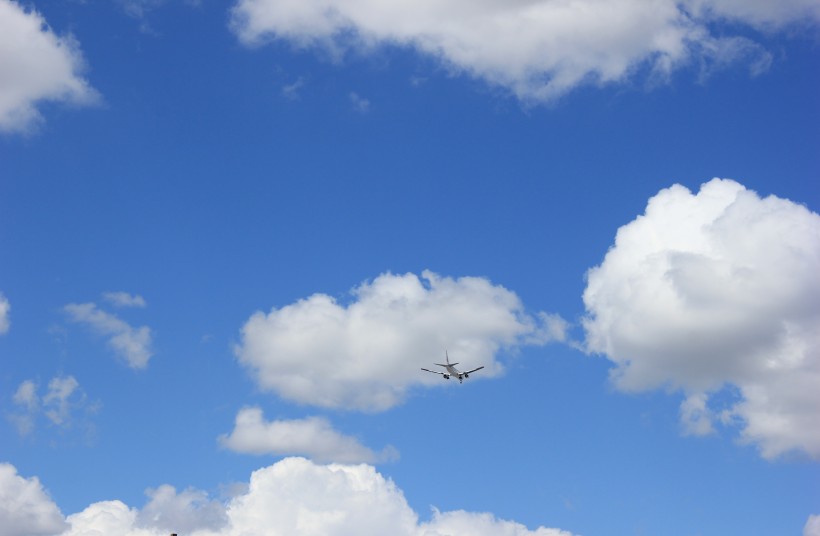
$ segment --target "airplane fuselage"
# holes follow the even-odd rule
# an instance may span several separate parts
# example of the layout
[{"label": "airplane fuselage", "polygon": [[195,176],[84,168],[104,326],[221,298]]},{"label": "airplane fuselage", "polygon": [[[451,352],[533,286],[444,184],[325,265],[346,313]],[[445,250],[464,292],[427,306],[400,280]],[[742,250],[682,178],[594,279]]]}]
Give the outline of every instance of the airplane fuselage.
[{"label": "airplane fuselage", "polygon": [[451,377],[458,378],[459,382],[463,382],[463,379],[468,376],[460,371],[453,365],[443,365],[439,364],[439,366],[443,366],[447,371],[446,376],[445,374],[445,379],[449,379]]}]

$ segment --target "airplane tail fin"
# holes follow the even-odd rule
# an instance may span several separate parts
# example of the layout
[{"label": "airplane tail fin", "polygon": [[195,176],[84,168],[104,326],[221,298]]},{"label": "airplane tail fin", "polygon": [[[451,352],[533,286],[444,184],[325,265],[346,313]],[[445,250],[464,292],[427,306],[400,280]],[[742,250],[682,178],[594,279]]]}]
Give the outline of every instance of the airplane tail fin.
[{"label": "airplane tail fin", "polygon": [[454,363],[450,363],[449,360],[449,356],[447,351],[445,351],[446,359],[446,364],[435,363],[436,365],[444,367],[452,366],[460,364],[458,362]]}]

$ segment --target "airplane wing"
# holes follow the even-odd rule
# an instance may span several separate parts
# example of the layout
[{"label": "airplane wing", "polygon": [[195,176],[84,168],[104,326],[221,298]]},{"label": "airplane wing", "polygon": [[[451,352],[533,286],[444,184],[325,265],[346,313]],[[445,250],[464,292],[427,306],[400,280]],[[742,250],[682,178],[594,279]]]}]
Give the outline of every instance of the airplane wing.
[{"label": "airplane wing", "polygon": [[444,376],[447,374],[442,372],[427,369],[425,368],[421,368],[421,370],[437,374]]},{"label": "airplane wing", "polygon": [[485,366],[480,366],[480,367],[467,371],[463,374],[470,374],[479,370],[483,369],[484,367]]}]

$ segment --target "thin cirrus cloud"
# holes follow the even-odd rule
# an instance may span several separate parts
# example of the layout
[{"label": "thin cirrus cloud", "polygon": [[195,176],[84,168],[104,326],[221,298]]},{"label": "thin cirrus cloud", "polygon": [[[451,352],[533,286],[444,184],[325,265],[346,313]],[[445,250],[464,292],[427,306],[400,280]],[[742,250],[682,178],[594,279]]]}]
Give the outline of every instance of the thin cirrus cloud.
[{"label": "thin cirrus cloud", "polygon": [[[785,2],[726,0],[537,0],[528,2],[451,0],[432,2],[309,0],[238,0],[232,9],[231,28],[245,46],[256,46],[275,40],[289,42],[299,48],[320,49],[339,59],[351,48],[363,54],[382,46],[405,47],[439,60],[445,68],[471,76],[507,90],[526,103],[554,100],[582,84],[601,84],[626,81],[641,70],[653,78],[666,77],[674,70],[695,60],[701,65],[723,65],[745,60],[754,74],[766,70],[772,56],[736,25],[773,31],[792,24],[816,24],[820,19],[820,8],[815,0],[793,0]],[[733,24],[718,32],[714,26],[723,21]]]},{"label": "thin cirrus cloud", "polygon": [[331,462],[346,463],[376,463],[392,461],[398,459],[398,453],[394,448],[389,446],[377,453],[361,444],[356,438],[342,434],[334,429],[327,419],[320,417],[310,417],[302,419],[266,421],[261,409],[256,406],[241,409],[236,417],[234,429],[230,434],[219,437],[219,442],[223,447],[235,452],[260,455],[267,454],[282,456],[302,456],[321,463]]},{"label": "thin cirrus cloud", "polygon": [[118,500],[97,502],[64,519],[56,504],[51,500],[36,477],[24,478],[10,464],[0,464],[0,504],[13,504],[15,509],[0,509],[0,536],[23,534],[69,536],[96,534],[115,534],[119,536],[166,536],[170,531],[196,536],[240,536],[250,534],[322,534],[326,536],[368,535],[423,536],[498,536],[572,536],[571,532],[542,526],[532,530],[517,522],[498,519],[492,514],[461,511],[445,512],[434,511],[430,522],[420,522],[418,514],[410,508],[400,488],[369,465],[317,464],[303,458],[288,458],[253,472],[245,491],[229,499],[225,504],[208,498],[204,492],[191,489],[178,493],[173,487],[165,485],[147,492],[151,501],[142,509],[133,508]]},{"label": "thin cirrus cloud", "polygon": [[238,360],[247,367],[260,387],[291,401],[327,408],[348,409],[370,412],[384,411],[401,403],[411,387],[443,385],[441,377],[421,372],[420,368],[442,359],[447,349],[452,360],[461,362],[463,366],[486,366],[478,378],[491,378],[502,374],[503,368],[496,355],[502,349],[514,350],[526,344],[540,345],[565,338],[567,325],[559,316],[542,313],[528,315],[516,293],[480,277],[449,278],[425,270],[420,277],[411,273],[400,275],[386,273],[353,289],[351,304],[341,304],[327,294],[316,294],[283,307],[253,314],[241,329],[241,339],[235,350]]},{"label": "thin cirrus cloud", "polygon": [[0,0],[0,133],[30,133],[44,120],[37,107],[44,102],[60,102],[75,105],[88,105],[97,102],[99,98],[97,93],[82,76],[85,66],[77,41],[70,36],[59,36],[50,29],[42,15],[35,11],[26,9],[13,0]]},{"label": "thin cirrus cloud", "polygon": [[618,390],[637,392],[667,387],[685,393],[680,415],[684,433],[695,435],[711,434],[717,424],[741,426],[740,441],[757,445],[764,458],[774,458],[794,450],[820,459],[820,310],[820,215],[803,206],[773,195],[763,198],[733,180],[713,179],[694,194],[679,184],[661,191],[649,200],[645,213],[618,230],[615,242],[600,265],[590,269],[584,294],[586,342],[589,351],[606,355],[615,365],[611,377]]},{"label": "thin cirrus cloud", "polygon": [[[153,353],[151,349],[152,338],[150,328],[146,326],[134,327],[113,314],[102,310],[94,303],[72,303],[65,306],[64,310],[71,321],[88,326],[94,331],[106,337],[108,344],[120,358],[124,360],[129,367],[136,369],[142,369],[146,367]],[[141,297],[137,297],[141,302],[144,307],[144,301]],[[130,301],[134,301],[134,297],[129,297]]]}]

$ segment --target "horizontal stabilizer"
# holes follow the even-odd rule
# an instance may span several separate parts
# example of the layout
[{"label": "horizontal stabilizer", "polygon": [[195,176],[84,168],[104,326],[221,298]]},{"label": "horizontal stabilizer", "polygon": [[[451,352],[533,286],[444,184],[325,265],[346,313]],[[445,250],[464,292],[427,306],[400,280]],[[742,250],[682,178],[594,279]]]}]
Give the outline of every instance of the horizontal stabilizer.
[{"label": "horizontal stabilizer", "polygon": [[454,363],[444,364],[435,363],[436,365],[444,367],[450,366],[454,366],[459,364],[458,363]]}]

